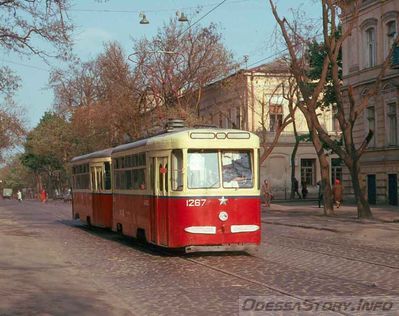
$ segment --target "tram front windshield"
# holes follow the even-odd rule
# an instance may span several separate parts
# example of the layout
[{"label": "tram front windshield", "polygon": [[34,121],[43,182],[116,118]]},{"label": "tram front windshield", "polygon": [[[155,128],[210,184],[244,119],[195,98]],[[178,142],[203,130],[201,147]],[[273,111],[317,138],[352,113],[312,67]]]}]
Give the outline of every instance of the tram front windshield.
[{"label": "tram front windshield", "polygon": [[220,188],[222,187],[227,189],[232,188],[253,188],[253,173],[252,166],[251,151],[247,150],[241,150],[237,151],[225,150],[220,151],[216,150],[188,150],[188,157],[187,165],[188,177],[188,189],[205,189]]}]

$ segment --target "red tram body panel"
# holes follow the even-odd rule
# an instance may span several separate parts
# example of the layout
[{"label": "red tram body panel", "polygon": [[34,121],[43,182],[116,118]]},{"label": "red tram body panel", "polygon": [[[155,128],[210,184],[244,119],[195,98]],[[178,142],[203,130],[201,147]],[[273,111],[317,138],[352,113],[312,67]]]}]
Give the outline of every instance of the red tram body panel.
[{"label": "red tram body panel", "polygon": [[[159,236],[161,240],[167,240],[167,246],[173,248],[178,248],[185,247],[189,245],[212,245],[249,244],[259,245],[260,241],[260,212],[257,212],[260,206],[259,198],[233,197],[221,197],[217,198],[213,197],[207,198],[203,197],[199,200],[205,200],[204,205],[199,207],[187,207],[186,203],[192,199],[176,199],[170,198],[164,199],[160,199],[160,210],[168,210],[165,222],[167,229],[163,236]],[[224,221],[219,218],[221,213],[227,214],[227,219]],[[220,199],[226,200],[225,205],[220,205]],[[251,233],[244,230],[255,229]],[[161,221],[165,216],[160,216]]]},{"label": "red tram body panel", "polygon": [[84,222],[89,216],[89,219],[92,215],[92,196],[91,192],[74,192],[73,195],[72,206],[73,218],[78,218],[83,220]]},{"label": "red tram body panel", "polygon": [[92,225],[95,226],[107,228],[112,228],[112,207],[113,201],[112,194],[100,193],[93,193],[92,196],[93,209],[92,218],[93,218]]}]

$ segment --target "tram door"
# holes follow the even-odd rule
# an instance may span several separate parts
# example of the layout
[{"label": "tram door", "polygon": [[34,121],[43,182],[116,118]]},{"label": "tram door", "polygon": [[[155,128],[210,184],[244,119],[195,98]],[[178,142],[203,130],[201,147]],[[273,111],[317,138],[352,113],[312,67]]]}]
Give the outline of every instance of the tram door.
[{"label": "tram door", "polygon": [[102,166],[91,166],[92,190],[92,209],[93,211],[91,220],[93,225],[100,226],[104,226],[105,224],[104,219],[102,215],[102,201],[100,193],[102,192],[103,188],[103,170]]},{"label": "tram door", "polygon": [[151,238],[153,242],[162,245],[168,245],[168,199],[164,198],[168,196],[168,176],[169,172],[168,167],[168,156],[163,156],[161,157],[153,157],[151,167],[151,180],[153,195],[153,200],[151,212],[151,228],[152,234]]}]

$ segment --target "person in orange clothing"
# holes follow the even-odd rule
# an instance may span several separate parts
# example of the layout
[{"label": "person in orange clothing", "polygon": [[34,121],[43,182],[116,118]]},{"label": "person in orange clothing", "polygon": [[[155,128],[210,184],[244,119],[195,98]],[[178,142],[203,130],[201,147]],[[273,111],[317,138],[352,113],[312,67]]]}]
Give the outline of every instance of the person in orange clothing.
[{"label": "person in orange clothing", "polygon": [[339,208],[341,205],[342,200],[343,196],[343,188],[341,183],[339,179],[336,179],[333,188],[333,192],[334,202],[337,208]]},{"label": "person in orange clothing", "polygon": [[47,193],[45,189],[43,188],[41,192],[41,201],[42,203],[46,203],[47,201]]}]

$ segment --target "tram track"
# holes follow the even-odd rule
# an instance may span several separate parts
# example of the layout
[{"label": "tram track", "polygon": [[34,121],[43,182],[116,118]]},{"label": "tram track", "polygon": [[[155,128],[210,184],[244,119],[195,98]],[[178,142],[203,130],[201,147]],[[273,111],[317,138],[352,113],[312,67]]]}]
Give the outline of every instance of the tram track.
[{"label": "tram track", "polygon": [[[231,271],[227,271],[223,269],[207,263],[201,262],[192,258],[183,257],[179,256],[179,260],[187,261],[197,265],[199,265],[213,271],[253,284],[269,290],[279,295],[283,295],[292,299],[310,304],[309,298],[302,295],[298,295],[289,291],[283,289],[279,287],[270,285],[264,282],[256,280],[243,276]],[[335,277],[335,279],[339,279],[348,282],[372,288],[377,288],[383,290],[386,294],[394,296],[398,296],[399,292],[397,292],[381,288],[371,284],[356,281],[346,278],[339,278]],[[276,264],[281,264],[270,260],[252,255],[249,255],[258,260],[266,262],[270,262]],[[347,313],[340,311],[333,310],[328,312],[341,315],[351,315],[351,313]],[[331,275],[320,273],[320,275],[331,278]],[[165,250],[165,254],[171,255],[171,253]],[[316,305],[318,303],[311,303],[311,304]],[[288,267],[291,270],[295,270]],[[310,271],[304,270],[310,272]]]},{"label": "tram track", "polygon": [[[345,259],[351,261],[365,263],[392,269],[399,270],[399,266],[391,265],[386,264],[373,261],[355,258],[325,251],[316,250],[307,248],[299,244],[294,242],[295,246],[285,245],[280,244],[282,243],[275,243],[271,242],[272,245],[278,245],[276,246],[292,249],[299,249],[306,252],[322,254],[330,257],[339,258]],[[307,241],[316,243],[320,244],[341,245],[336,243],[322,242],[308,239],[301,238],[301,241]],[[297,238],[285,236],[278,236],[277,238],[293,240],[296,242]],[[395,253],[376,250],[371,251],[378,252],[383,254],[398,255]],[[355,250],[360,252],[363,251],[370,251],[370,249],[364,249],[360,250]]]},{"label": "tram track", "polygon": [[[201,262],[191,258],[179,257],[182,260],[190,262],[201,266],[213,271],[224,274],[249,283],[260,286],[276,293],[280,295],[284,295],[290,298],[304,302],[309,302],[308,299],[300,295],[295,294],[275,286],[272,286],[260,281],[254,280],[238,274],[234,272],[228,271],[211,265],[207,263]],[[349,314],[338,311],[330,311],[342,315],[351,315]],[[255,257],[251,255],[253,257],[257,259],[261,259],[262,258]],[[312,305],[316,305],[315,303],[311,303]]]},{"label": "tram track", "polygon": [[[350,241],[346,238],[342,238],[342,237],[339,239],[344,240],[345,244],[346,245],[352,248],[357,248],[366,251],[370,251],[370,250],[381,253],[385,254],[394,255],[398,256],[399,251],[396,251],[396,252],[385,249],[378,248],[372,245],[357,244],[355,245],[347,242]],[[308,241],[316,243],[328,244],[331,245],[341,246],[344,244],[341,242],[334,242],[323,240],[323,241],[306,238],[303,238],[303,235],[300,235],[300,239],[304,241]],[[291,227],[308,229],[309,227],[308,226],[304,227],[295,225],[289,225],[277,223],[262,221],[262,223],[269,225],[278,225]],[[340,232],[334,229],[327,229],[323,228],[323,229],[316,228],[316,230],[320,230],[330,232],[337,233]],[[296,240],[299,238],[297,237],[289,236],[285,235],[279,235],[278,237]]]}]

